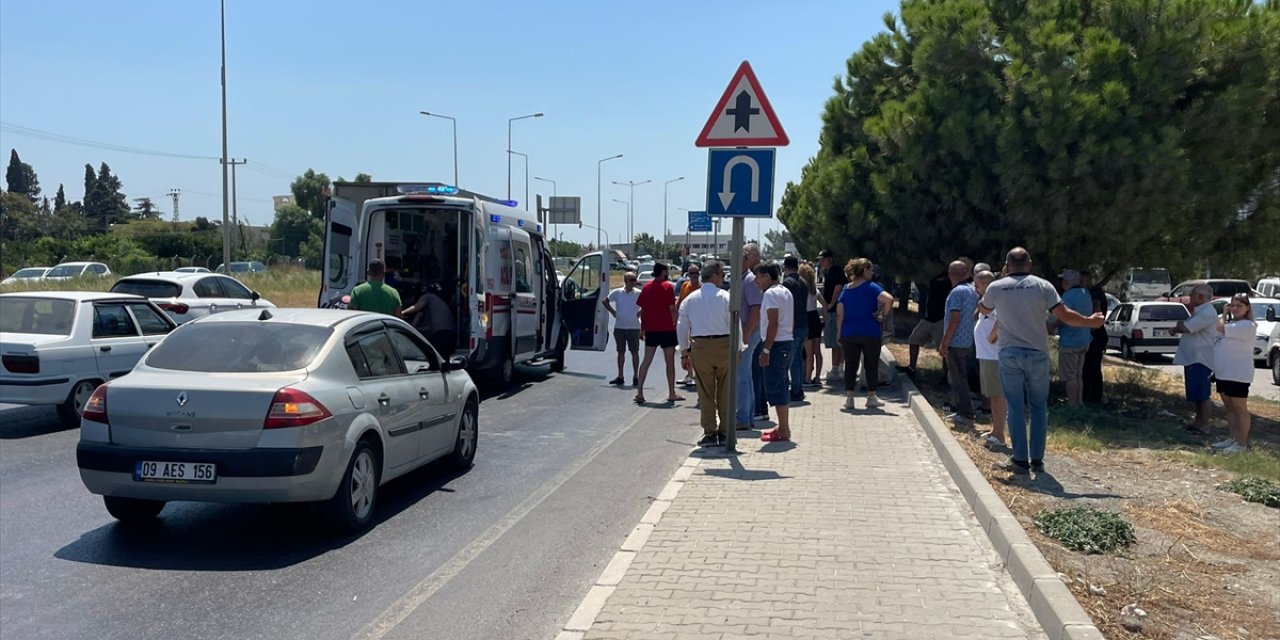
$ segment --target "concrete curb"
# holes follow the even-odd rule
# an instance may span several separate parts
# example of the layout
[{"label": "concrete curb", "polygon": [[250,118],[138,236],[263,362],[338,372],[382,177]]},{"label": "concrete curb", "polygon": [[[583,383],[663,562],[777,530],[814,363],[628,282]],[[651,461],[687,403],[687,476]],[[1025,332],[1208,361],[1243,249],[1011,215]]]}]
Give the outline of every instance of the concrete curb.
[{"label": "concrete curb", "polygon": [[582,640],[625,575],[638,553],[644,546],[664,514],[678,495],[679,491],[692,476],[702,459],[696,455],[690,455],[674,474],[672,478],[655,499],[639,523],[628,536],[592,586],[590,590],[558,635],[554,640]]},{"label": "concrete curb", "polygon": [[[1014,516],[912,381],[907,376],[895,375],[895,379],[902,385],[908,404],[999,555],[1005,563],[1007,571],[1028,602],[1036,618],[1051,640],[1103,640],[1103,636],[1071,592],[1037,548]],[[896,370],[897,362],[891,351],[885,347],[881,352],[881,360]]]}]

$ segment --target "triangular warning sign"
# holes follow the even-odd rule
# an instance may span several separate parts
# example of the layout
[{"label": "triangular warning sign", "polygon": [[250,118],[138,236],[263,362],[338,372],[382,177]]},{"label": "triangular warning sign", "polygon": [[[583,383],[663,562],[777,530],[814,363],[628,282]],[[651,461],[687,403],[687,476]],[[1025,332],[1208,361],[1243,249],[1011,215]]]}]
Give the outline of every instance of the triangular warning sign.
[{"label": "triangular warning sign", "polygon": [[743,60],[695,143],[697,147],[769,146],[785,146],[789,144],[789,140],[748,62]]}]

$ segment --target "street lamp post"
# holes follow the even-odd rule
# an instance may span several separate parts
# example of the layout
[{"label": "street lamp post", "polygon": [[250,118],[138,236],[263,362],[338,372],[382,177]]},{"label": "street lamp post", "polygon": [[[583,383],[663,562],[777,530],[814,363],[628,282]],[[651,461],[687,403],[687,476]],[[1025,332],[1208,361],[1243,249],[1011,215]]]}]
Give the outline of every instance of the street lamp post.
[{"label": "street lamp post", "polygon": [[421,115],[440,118],[449,120],[452,124],[453,138],[453,153],[454,175],[453,186],[459,186],[458,173],[458,152],[457,141],[456,120],[454,117],[426,111],[420,111]]},{"label": "street lamp post", "polygon": [[602,166],[604,162],[616,159],[622,158],[624,154],[617,154],[617,155],[605,158],[598,161],[597,190],[597,226],[595,227],[597,231],[597,248],[601,243],[601,235],[600,226],[602,223],[601,185]]},{"label": "street lamp post", "polygon": [[541,112],[510,118],[508,124],[508,144],[507,149],[508,153],[507,182],[507,199],[511,200],[511,163],[512,141],[512,125],[514,121],[532,118],[539,118],[545,115]]},{"label": "street lamp post", "polygon": [[222,117],[222,208],[223,264],[230,274],[231,238],[230,233],[228,181],[229,183],[228,166],[227,102],[226,93],[226,56],[225,33],[225,0],[220,3],[221,41],[221,95]]},{"label": "street lamp post", "polygon": [[640,182],[632,181],[622,182],[613,180],[613,184],[621,186],[628,186],[630,190],[630,205],[628,223],[628,231],[627,229],[629,243],[634,243],[634,226],[632,217],[634,212],[634,187],[652,182],[652,180],[645,180]]},{"label": "street lamp post", "polygon": [[523,202],[525,207],[525,210],[528,211],[529,203],[529,157],[527,154],[516,151],[509,151],[510,154],[520,156],[524,159],[525,169],[525,194]]},{"label": "street lamp post", "polygon": [[[558,196],[556,181],[542,177],[534,176],[533,179],[550,183],[553,189],[553,197]],[[556,238],[555,224],[552,224],[548,216],[547,224],[551,227],[551,237]]]},{"label": "street lamp post", "polygon": [[[627,214],[626,218],[628,222],[627,227],[630,230],[630,222],[632,215],[632,211],[631,204],[623,200],[614,198],[613,201],[621,204],[627,207]],[[633,235],[628,240],[628,245],[633,249],[632,253],[634,254],[634,250],[635,240]]]},{"label": "street lamp post", "polygon": [[[687,256],[691,254],[690,243],[691,245],[691,231],[690,231],[688,222],[686,219],[686,236],[684,248],[685,255]],[[678,207],[677,206],[677,210],[682,211],[688,213],[690,210],[686,208]]]},{"label": "street lamp post", "polygon": [[663,228],[663,232],[661,242],[664,246],[666,243],[666,236],[668,232],[667,223],[668,223],[667,214],[668,210],[667,197],[667,187],[672,183],[684,180],[683,176],[664,182],[664,205]]},{"label": "street lamp post", "polygon": [[[610,248],[612,248],[612,243],[609,236],[608,232],[603,231],[600,227],[583,223],[580,225],[589,229],[593,229],[597,231],[598,237],[602,232],[604,235],[604,240],[609,243]],[[603,246],[599,250],[603,251]]]}]

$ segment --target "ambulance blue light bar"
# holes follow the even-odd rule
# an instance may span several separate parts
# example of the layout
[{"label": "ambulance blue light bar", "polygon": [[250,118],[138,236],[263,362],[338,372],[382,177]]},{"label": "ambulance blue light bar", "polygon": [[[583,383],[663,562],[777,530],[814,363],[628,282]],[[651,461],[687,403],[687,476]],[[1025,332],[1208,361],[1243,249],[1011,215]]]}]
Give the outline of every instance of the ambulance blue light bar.
[{"label": "ambulance blue light bar", "polygon": [[397,191],[402,194],[419,194],[442,195],[454,195],[459,192],[458,188],[450,185],[436,184],[427,184],[425,185],[397,185]]}]

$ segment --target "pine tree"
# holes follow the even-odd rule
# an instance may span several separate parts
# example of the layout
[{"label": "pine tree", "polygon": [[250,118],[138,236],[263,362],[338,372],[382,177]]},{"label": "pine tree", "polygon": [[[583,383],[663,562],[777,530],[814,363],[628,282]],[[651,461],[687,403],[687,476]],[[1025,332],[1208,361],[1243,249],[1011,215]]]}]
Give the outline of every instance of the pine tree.
[{"label": "pine tree", "polygon": [[96,212],[96,221],[103,232],[107,231],[112,224],[126,222],[130,209],[126,196],[121,191],[122,184],[118,177],[113,175],[108,164],[103,162],[100,166],[94,188],[94,203],[98,208]]},{"label": "pine tree", "polygon": [[53,208],[54,211],[58,211],[64,208],[67,204],[63,185],[60,182],[55,198]]},{"label": "pine tree", "polygon": [[7,191],[27,196],[34,204],[39,197],[40,189],[36,174],[31,165],[21,161],[16,149],[11,149],[11,157],[6,172]]},{"label": "pine tree", "polygon": [[90,164],[85,164],[84,191],[82,212],[89,229],[105,229],[105,225],[101,224],[101,205],[97,187],[98,183],[97,175]]}]

